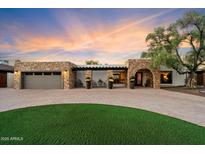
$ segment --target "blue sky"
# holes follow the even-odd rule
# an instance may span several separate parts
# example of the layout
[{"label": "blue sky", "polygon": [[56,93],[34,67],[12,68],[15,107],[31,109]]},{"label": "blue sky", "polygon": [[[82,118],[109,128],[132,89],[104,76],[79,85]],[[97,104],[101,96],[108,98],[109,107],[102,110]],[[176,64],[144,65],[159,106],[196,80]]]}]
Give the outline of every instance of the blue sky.
[{"label": "blue sky", "polygon": [[27,61],[64,61],[66,60],[74,62],[78,64],[83,64],[86,60],[91,59],[98,60],[102,63],[122,63],[129,58],[137,58],[142,51],[146,51],[147,47],[145,40],[146,35],[154,30],[153,29],[159,26],[166,26],[183,16],[186,11],[194,10],[205,14],[205,9],[0,9],[0,59],[19,59]]}]

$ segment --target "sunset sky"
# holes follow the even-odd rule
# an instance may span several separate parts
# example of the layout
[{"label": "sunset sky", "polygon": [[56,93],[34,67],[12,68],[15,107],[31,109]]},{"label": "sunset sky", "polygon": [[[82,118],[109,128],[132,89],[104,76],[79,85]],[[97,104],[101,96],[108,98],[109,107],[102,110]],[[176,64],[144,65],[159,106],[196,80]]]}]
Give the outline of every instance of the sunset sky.
[{"label": "sunset sky", "polygon": [[205,13],[205,9],[0,9],[0,59],[20,59],[26,61],[71,61],[77,64],[84,64],[85,60],[91,59],[98,60],[102,63],[108,63],[113,64],[122,63],[129,58],[137,58],[142,51],[146,51],[146,44],[145,39],[148,33],[152,32],[155,27],[161,26],[165,26],[175,21],[179,18],[186,12],[191,10],[195,10],[199,12]]}]

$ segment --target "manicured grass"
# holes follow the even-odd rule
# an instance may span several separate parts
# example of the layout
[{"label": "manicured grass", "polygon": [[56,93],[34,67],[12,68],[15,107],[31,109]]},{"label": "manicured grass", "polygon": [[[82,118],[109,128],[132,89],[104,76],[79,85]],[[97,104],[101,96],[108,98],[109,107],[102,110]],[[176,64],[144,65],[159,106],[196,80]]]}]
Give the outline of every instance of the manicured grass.
[{"label": "manicured grass", "polygon": [[104,105],[90,104],[67,104],[62,105],[53,105],[34,107],[14,110],[0,113],[0,137],[23,137],[23,141],[3,141],[1,138],[0,144],[205,144],[205,128],[180,120],[154,113],[131,108]]}]

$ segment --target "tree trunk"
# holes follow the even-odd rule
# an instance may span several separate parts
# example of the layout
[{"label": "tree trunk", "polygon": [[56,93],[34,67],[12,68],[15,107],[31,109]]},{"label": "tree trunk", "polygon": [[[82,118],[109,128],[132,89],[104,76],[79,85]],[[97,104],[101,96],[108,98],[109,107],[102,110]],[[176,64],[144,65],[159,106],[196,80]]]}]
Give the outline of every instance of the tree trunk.
[{"label": "tree trunk", "polygon": [[186,86],[190,88],[196,88],[197,87],[196,74],[195,72],[191,72],[189,76],[187,81]]}]

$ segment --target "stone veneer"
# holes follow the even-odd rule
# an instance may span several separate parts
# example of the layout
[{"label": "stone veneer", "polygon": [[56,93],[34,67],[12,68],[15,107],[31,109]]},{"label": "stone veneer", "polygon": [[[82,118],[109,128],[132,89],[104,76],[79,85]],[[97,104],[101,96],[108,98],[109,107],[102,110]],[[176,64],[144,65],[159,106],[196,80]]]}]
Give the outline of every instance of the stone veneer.
[{"label": "stone veneer", "polygon": [[[75,80],[76,76],[76,72],[71,69],[76,66],[76,65],[70,62],[22,62],[18,60],[15,62],[14,69],[15,73],[14,74],[14,88],[17,89],[21,89],[23,88],[22,83],[22,72],[55,72],[53,71],[61,72],[62,79],[64,84],[63,83],[63,88],[65,89],[69,89],[74,87]],[[127,62],[128,69],[127,72],[127,87],[129,87],[130,81],[129,83],[130,79],[131,76],[136,74],[137,71],[141,70],[146,72],[147,76],[148,76],[152,79],[151,83],[152,83],[153,88],[160,88],[160,70],[158,69],[150,69],[150,59],[129,59]],[[88,76],[92,79],[92,70],[87,70],[84,75],[87,77]],[[113,76],[113,70],[107,70],[107,75],[109,76]],[[150,71],[151,73],[148,72]]]},{"label": "stone veneer", "polygon": [[77,65],[74,64],[69,62],[22,62],[18,60],[15,62],[14,69],[14,88],[17,89],[22,89],[22,72],[53,72],[58,71],[56,72],[61,72],[62,78],[64,82],[64,89],[69,89],[74,87],[75,74],[74,73],[72,70],[73,67]]},{"label": "stone veneer", "polygon": [[152,74],[153,82],[152,80],[153,88],[160,88],[160,70],[158,69],[150,69],[150,65],[151,61],[150,59],[129,59],[127,63],[128,67],[127,78],[128,88],[130,84],[130,78],[131,76],[135,76],[136,72],[140,70],[149,70]]}]

